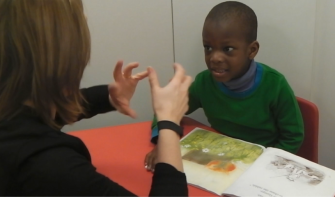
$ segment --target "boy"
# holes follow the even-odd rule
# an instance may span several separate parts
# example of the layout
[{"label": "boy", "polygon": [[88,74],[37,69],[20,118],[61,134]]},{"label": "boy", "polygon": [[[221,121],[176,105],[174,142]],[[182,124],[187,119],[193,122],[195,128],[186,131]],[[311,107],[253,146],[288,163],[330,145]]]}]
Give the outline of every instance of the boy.
[{"label": "boy", "polygon": [[[293,153],[297,152],[302,143],[304,136],[303,123],[301,113],[294,94],[284,76],[275,70],[266,65],[253,61],[259,50],[259,44],[257,41],[257,18],[253,10],[245,4],[238,2],[228,1],[216,5],[210,12],[205,20],[202,33],[206,64],[208,69],[198,74],[195,79],[189,90],[189,111],[185,114],[189,114],[202,107],[212,128],[228,136],[255,143],[260,144],[266,147],[276,147]],[[156,148],[145,157],[145,164],[147,169],[153,170],[156,156]],[[153,132],[152,137],[152,142],[156,141],[158,135],[156,125],[156,120],[152,124]]]}]

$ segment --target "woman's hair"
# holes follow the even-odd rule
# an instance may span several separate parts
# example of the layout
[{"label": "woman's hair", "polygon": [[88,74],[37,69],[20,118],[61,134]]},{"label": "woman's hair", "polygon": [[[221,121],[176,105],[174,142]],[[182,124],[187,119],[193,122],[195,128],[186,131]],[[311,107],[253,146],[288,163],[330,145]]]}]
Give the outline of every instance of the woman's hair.
[{"label": "woman's hair", "polygon": [[24,107],[24,103],[28,101],[33,107],[38,116],[42,118],[45,123],[55,128],[60,127],[54,120],[53,113],[56,109],[57,115],[64,123],[71,123],[75,121],[80,113],[84,113],[80,103],[84,102],[79,89],[81,79],[85,68],[90,58],[91,43],[90,42],[90,35],[86,19],[83,10],[83,5],[81,0],[0,0],[0,121],[5,121],[11,119],[21,112]]}]

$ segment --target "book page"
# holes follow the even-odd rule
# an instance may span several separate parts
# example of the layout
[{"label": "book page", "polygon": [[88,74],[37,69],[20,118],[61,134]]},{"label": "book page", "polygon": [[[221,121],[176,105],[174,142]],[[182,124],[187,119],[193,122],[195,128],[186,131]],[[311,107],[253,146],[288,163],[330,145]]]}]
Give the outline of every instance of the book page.
[{"label": "book page", "polygon": [[224,194],[232,194],[236,196],[274,197],[309,196],[315,196],[319,197],[324,196],[334,197],[335,193],[335,171],[302,158],[279,149],[272,148],[268,148],[241,177],[224,192]]},{"label": "book page", "polygon": [[196,128],[181,140],[181,147],[184,170],[186,174],[188,183],[202,188],[219,195],[239,177],[244,171],[248,169],[251,165],[264,151],[264,147],[247,142],[228,137],[220,134],[198,128]]}]

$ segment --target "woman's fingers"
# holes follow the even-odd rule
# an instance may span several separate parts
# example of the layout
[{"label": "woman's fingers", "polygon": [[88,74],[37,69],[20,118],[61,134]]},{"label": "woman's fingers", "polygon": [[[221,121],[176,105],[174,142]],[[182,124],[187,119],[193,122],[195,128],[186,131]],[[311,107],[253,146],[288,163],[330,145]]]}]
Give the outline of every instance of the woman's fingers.
[{"label": "woman's fingers", "polygon": [[132,77],[135,79],[140,80],[141,80],[147,77],[148,77],[149,74],[148,71],[145,71],[138,73]]},{"label": "woman's fingers", "polygon": [[123,62],[124,61],[120,60],[116,63],[113,73],[114,79],[115,81],[119,81],[122,80],[123,76],[122,75],[122,70]]},{"label": "woman's fingers", "polygon": [[152,91],[153,91],[158,88],[160,88],[160,87],[156,71],[153,68],[149,67],[148,67],[147,71],[148,69],[149,83]]},{"label": "woman's fingers", "polygon": [[125,68],[123,72],[124,77],[126,78],[130,78],[132,74],[132,71],[133,69],[138,67],[139,65],[139,63],[135,62],[128,64]]}]

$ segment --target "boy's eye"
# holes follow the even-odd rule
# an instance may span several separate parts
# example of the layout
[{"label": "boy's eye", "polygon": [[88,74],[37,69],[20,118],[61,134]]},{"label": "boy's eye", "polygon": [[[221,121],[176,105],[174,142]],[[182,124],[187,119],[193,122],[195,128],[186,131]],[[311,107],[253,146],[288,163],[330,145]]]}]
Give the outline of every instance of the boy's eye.
[{"label": "boy's eye", "polygon": [[233,47],[225,47],[223,50],[226,52],[230,52],[233,51]]},{"label": "boy's eye", "polygon": [[204,46],[205,51],[212,51],[212,47],[206,46]]}]

